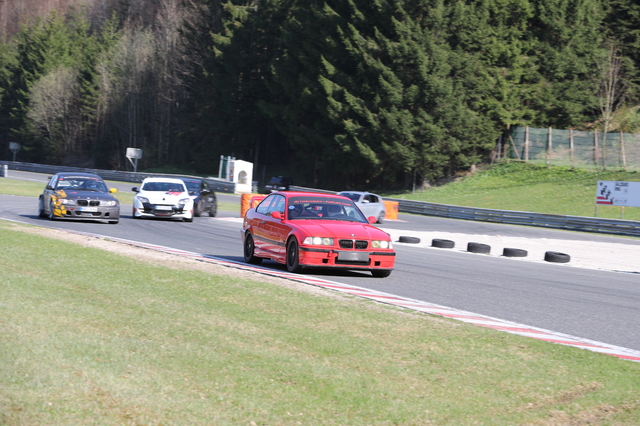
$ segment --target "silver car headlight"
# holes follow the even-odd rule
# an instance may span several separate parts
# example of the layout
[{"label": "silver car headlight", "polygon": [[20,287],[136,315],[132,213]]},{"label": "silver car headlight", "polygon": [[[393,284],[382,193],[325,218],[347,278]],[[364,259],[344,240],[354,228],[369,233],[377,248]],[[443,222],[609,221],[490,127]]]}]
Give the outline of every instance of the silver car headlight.
[{"label": "silver car headlight", "polygon": [[392,243],[389,241],[381,241],[375,240],[371,242],[371,244],[373,248],[392,249]]},{"label": "silver car headlight", "polygon": [[330,246],[334,245],[334,240],[333,238],[323,237],[306,237],[304,241],[303,240],[303,244],[308,245],[325,245]]},{"label": "silver car headlight", "polygon": [[58,199],[59,204],[66,205],[75,205],[77,204],[75,200],[71,199],[62,198]]},{"label": "silver car headlight", "polygon": [[117,201],[113,200],[108,200],[110,201],[102,201],[101,204],[103,206],[115,206],[117,205]]}]

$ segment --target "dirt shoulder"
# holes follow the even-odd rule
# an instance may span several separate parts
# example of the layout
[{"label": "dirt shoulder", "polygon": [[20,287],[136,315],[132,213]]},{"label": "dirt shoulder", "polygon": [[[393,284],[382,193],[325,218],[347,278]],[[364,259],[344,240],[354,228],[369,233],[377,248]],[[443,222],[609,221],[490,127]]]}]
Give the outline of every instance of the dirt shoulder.
[{"label": "dirt shoulder", "polygon": [[144,248],[125,243],[82,234],[49,228],[41,228],[22,226],[15,224],[12,229],[35,234],[45,237],[57,239],[87,247],[97,248],[125,256],[134,258],[137,260],[169,268],[194,270],[222,276],[272,283],[301,291],[341,297],[338,293],[329,292],[323,289],[298,282],[236,268],[225,266],[210,262],[205,262],[182,256]]}]

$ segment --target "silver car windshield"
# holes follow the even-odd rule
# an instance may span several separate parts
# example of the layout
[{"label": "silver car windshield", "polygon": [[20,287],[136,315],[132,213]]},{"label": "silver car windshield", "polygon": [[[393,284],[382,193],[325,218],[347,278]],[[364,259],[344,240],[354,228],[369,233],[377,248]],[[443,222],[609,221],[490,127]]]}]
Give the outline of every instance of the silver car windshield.
[{"label": "silver car windshield", "polygon": [[64,178],[60,178],[57,183],[56,189],[59,189],[85,191],[108,192],[108,189],[104,181],[98,179],[88,178],[66,177]]},{"label": "silver car windshield", "polygon": [[351,199],[352,201],[357,202],[358,202],[361,196],[359,193],[355,193],[343,192],[345,193],[341,193],[338,195],[344,196]]}]

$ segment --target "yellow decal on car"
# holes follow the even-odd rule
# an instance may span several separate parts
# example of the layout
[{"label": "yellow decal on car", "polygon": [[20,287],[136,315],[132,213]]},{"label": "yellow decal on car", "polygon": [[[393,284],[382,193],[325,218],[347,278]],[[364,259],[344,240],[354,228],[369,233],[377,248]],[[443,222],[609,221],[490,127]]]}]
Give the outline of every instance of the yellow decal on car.
[{"label": "yellow decal on car", "polygon": [[66,198],[66,192],[63,190],[62,190],[55,191],[54,195],[52,197],[53,215],[56,216],[62,217],[66,214],[66,210],[65,206],[61,204],[58,200],[62,198]]}]

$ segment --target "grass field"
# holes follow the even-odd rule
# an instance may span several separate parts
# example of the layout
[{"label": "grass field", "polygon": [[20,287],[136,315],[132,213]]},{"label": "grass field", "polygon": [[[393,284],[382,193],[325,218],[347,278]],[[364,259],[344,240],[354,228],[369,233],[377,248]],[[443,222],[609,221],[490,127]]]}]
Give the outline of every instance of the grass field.
[{"label": "grass field", "polygon": [[35,235],[28,227],[0,222],[0,244],[11,249],[0,252],[1,283],[0,288],[0,424],[5,425],[444,425],[605,425],[640,424],[640,364],[579,349],[542,342],[322,291],[308,293],[280,285],[177,267],[171,268],[65,241]]},{"label": "grass field", "polygon": [[[595,213],[595,202],[597,181],[640,181],[640,173],[619,171],[595,171],[557,167],[548,167],[531,164],[514,162],[497,164],[490,168],[441,186],[428,188],[422,191],[386,195],[392,197],[471,207],[553,214],[594,217]],[[625,208],[610,206],[598,206],[597,216],[605,218],[640,220],[640,208],[632,207]]]},{"label": "grass field", "polygon": [[[521,337],[320,290],[304,291],[299,287],[261,279],[235,276],[185,264],[145,260],[144,251],[125,255],[42,235],[36,228],[0,221],[0,258],[0,425],[469,425],[640,425],[640,364],[597,353]],[[419,193],[430,201],[461,199],[470,199],[472,191],[462,185],[483,186],[472,178],[456,183],[458,189],[437,188]],[[523,170],[513,170],[502,175],[513,177]],[[11,191],[2,180],[0,192]]]}]

